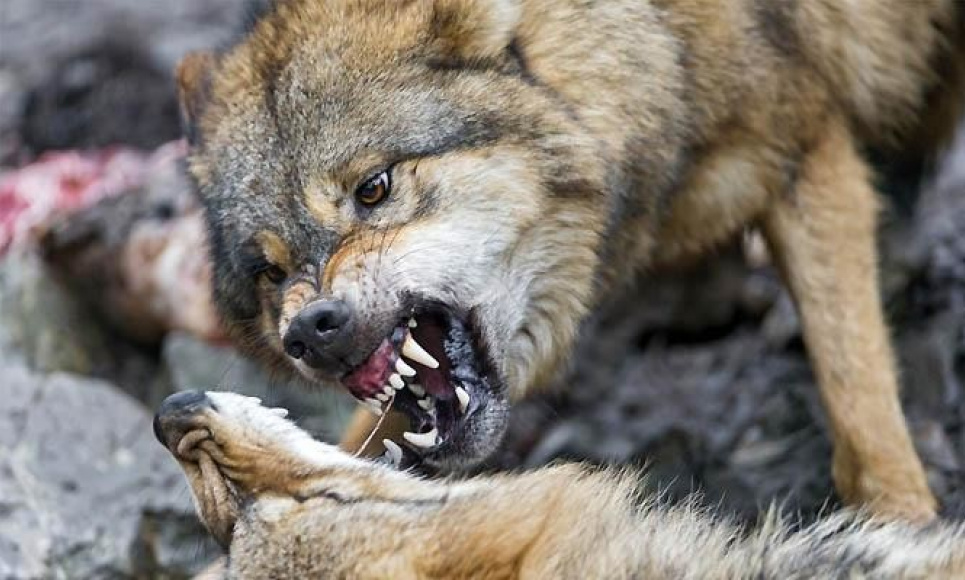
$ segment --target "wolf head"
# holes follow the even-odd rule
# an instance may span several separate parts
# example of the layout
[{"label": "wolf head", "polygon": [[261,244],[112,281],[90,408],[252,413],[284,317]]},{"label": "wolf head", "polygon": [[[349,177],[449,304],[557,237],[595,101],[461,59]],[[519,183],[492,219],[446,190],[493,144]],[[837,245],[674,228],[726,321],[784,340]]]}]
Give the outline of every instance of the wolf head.
[{"label": "wolf head", "polygon": [[597,146],[557,93],[534,79],[515,39],[525,34],[515,0],[287,0],[272,5],[238,44],[220,53],[189,55],[178,69],[181,102],[191,146],[190,166],[205,207],[215,268],[216,300],[233,335],[249,350],[318,383],[338,381],[361,400],[377,406],[387,399],[411,418],[416,436],[408,443],[428,462],[451,468],[476,462],[496,448],[506,424],[507,401],[550,379],[565,362],[580,320],[588,309],[605,220],[604,173]]}]

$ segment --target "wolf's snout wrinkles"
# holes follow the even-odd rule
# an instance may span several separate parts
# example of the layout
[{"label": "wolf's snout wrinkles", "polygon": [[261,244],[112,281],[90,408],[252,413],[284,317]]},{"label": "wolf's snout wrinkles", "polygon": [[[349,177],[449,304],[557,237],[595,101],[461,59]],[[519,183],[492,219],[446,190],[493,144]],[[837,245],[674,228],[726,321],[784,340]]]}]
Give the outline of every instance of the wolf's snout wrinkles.
[{"label": "wolf's snout wrinkles", "polygon": [[347,303],[341,300],[318,300],[305,307],[294,318],[283,338],[285,353],[294,359],[300,360],[312,368],[319,368],[331,364],[332,359],[337,359],[345,353],[335,352],[348,341],[345,340],[351,318],[351,310]]}]

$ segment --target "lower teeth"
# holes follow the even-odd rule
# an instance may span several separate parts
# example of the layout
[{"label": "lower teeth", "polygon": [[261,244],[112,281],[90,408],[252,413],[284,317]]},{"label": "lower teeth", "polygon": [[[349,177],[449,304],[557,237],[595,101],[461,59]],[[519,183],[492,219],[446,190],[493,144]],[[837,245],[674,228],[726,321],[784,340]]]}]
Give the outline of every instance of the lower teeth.
[{"label": "lower teeth", "polygon": [[394,442],[388,439],[383,439],[383,445],[386,450],[387,458],[397,467],[400,465],[403,453],[401,448]]},{"label": "lower teeth", "polygon": [[402,437],[412,444],[419,447],[426,448],[431,447],[437,444],[438,432],[436,428],[434,428],[426,433],[419,434],[410,432],[404,432]]},{"label": "lower teeth", "polygon": [[466,390],[462,387],[458,386],[454,389],[459,402],[460,410],[461,414],[465,414],[469,404],[470,400],[470,396]]}]

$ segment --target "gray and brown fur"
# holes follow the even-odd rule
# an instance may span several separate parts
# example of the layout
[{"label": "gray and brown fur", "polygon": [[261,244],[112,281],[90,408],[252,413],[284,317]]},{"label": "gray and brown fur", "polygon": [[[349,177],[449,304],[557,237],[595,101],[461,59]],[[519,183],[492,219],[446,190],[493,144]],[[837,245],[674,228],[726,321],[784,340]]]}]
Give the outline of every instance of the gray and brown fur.
[{"label": "gray and brown fur", "polygon": [[[761,228],[796,301],[834,436],[834,478],[843,499],[883,512],[927,519],[936,509],[900,410],[894,364],[878,295],[874,236],[878,206],[863,151],[867,148],[933,147],[958,114],[949,90],[962,88],[964,7],[959,0],[619,0],[280,0],[268,9],[238,44],[215,55],[192,56],[180,69],[182,101],[193,139],[191,166],[207,210],[215,262],[217,301],[237,337],[263,356],[286,365],[278,341],[287,319],[315,296],[337,296],[361,312],[358,331],[343,355],[346,366],[360,363],[395,323],[409,293],[413,292],[469,310],[511,400],[542,386],[565,367],[582,320],[613,291],[642,271],[677,264],[712,249],[750,226]],[[353,203],[352,190],[362,178],[391,165],[395,187],[387,203],[369,212]],[[466,462],[477,461],[498,442],[504,420],[493,417],[487,445],[466,451]],[[279,286],[259,275],[272,254],[289,278]],[[346,443],[358,445],[373,421],[360,419]],[[300,367],[309,379],[325,378]]]},{"label": "gray and brown fur", "polygon": [[965,526],[936,522],[923,525],[875,519],[857,512],[840,513],[803,528],[770,513],[752,530],[688,504],[672,507],[640,492],[639,474],[563,465],[521,474],[432,482],[318,442],[254,400],[231,393],[181,393],[173,403],[165,403],[157,419],[158,434],[186,472],[200,517],[229,555],[204,578],[358,578],[429,579],[592,578],[661,580],[871,578],[879,580],[965,578]]}]

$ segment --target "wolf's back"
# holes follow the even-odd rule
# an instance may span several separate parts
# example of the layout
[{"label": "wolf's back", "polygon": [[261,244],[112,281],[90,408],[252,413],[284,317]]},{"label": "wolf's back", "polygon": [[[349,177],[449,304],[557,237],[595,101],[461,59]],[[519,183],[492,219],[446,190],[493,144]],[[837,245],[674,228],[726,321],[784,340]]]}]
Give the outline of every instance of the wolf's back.
[{"label": "wolf's back", "polygon": [[965,104],[965,3],[961,0],[809,0],[796,3],[796,31],[802,52],[834,89],[847,110],[860,138],[872,147],[931,148],[947,143]]}]

